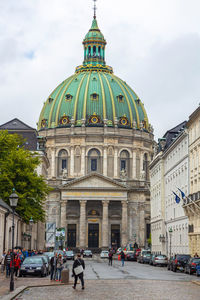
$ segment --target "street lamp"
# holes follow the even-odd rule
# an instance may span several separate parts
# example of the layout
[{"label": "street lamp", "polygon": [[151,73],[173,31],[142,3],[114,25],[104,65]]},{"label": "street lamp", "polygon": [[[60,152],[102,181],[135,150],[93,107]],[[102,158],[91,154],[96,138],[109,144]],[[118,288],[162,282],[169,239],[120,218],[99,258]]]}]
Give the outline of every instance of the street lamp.
[{"label": "street lamp", "polygon": [[32,238],[32,229],[34,221],[33,222],[32,216],[29,221],[30,231],[30,250],[32,250],[31,247],[32,249],[32,244],[31,246],[32,242],[31,244]]},{"label": "street lamp", "polygon": [[15,189],[13,187],[13,191],[12,193],[9,197],[10,205],[12,209],[12,264],[11,269],[10,286],[10,291],[13,291],[14,289],[14,258],[14,226],[15,228],[14,221],[14,216],[15,210],[17,206],[19,196],[15,193]]},{"label": "street lamp", "polygon": [[169,257],[171,257],[171,245],[172,233],[173,231],[171,226],[169,229],[169,231],[170,245],[170,253]]}]

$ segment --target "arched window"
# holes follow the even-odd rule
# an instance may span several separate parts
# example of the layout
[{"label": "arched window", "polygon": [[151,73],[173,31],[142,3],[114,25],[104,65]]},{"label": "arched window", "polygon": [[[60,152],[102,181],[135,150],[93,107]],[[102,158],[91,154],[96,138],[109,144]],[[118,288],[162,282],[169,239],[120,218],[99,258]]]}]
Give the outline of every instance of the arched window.
[{"label": "arched window", "polygon": [[96,57],[96,46],[93,46],[93,57]]},{"label": "arched window", "polygon": [[129,156],[129,152],[127,150],[123,150],[120,154],[120,172],[123,173],[127,175],[129,175],[129,160],[130,160]]},{"label": "arched window", "polygon": [[101,47],[99,45],[98,50],[98,55],[100,59],[101,57]]},{"label": "arched window", "polygon": [[89,45],[88,50],[88,58],[92,57],[91,56],[91,47]]},{"label": "arched window", "polygon": [[88,172],[99,172],[100,174],[101,170],[101,158],[99,150],[95,149],[91,149],[88,153]]},{"label": "arched window", "polygon": [[58,154],[58,176],[61,177],[66,177],[68,174],[68,154],[66,150],[60,150]]}]

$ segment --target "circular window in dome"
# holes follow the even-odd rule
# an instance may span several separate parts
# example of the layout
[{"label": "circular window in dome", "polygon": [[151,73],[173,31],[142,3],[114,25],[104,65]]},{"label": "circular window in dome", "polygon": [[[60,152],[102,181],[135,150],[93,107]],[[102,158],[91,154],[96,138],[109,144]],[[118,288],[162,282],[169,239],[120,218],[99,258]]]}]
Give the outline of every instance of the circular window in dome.
[{"label": "circular window in dome", "polygon": [[91,122],[94,124],[98,123],[98,118],[95,116],[94,115],[91,119]]},{"label": "circular window in dome", "polygon": [[67,116],[63,116],[60,120],[60,124],[62,125],[66,125],[69,124],[69,117]]},{"label": "circular window in dome", "polygon": [[127,118],[125,117],[121,117],[120,119],[120,123],[119,121],[120,125],[127,126],[129,123]]}]

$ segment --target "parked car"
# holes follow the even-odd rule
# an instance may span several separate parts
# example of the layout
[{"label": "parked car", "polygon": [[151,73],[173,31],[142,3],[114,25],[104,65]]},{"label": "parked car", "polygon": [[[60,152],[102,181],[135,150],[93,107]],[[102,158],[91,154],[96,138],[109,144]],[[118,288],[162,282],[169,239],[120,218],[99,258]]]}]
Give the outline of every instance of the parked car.
[{"label": "parked car", "polygon": [[149,263],[151,254],[151,251],[149,250],[142,250],[139,256],[138,257],[137,261],[140,263]]},{"label": "parked car", "polygon": [[44,255],[37,255],[37,257],[42,257],[45,261],[47,271],[47,275],[51,274],[50,273],[50,260],[48,256]]},{"label": "parked car", "polygon": [[106,251],[101,251],[100,256],[100,258],[108,258],[109,256],[109,251],[108,251],[104,250]]},{"label": "parked car", "polygon": [[191,257],[190,255],[182,254],[177,254],[172,260],[172,271],[175,272],[178,270],[183,271],[184,271],[185,267],[186,264]]},{"label": "parked car", "polygon": [[49,257],[49,260],[52,259],[50,258],[54,256],[54,252],[44,252],[43,255],[45,255]]},{"label": "parked car", "polygon": [[31,256],[33,257],[27,257],[23,262],[20,269],[19,274],[20,277],[28,275],[38,275],[42,277],[45,276],[47,276],[47,270],[45,260],[43,257],[35,256]]},{"label": "parked car", "polygon": [[200,258],[196,257],[197,258],[190,258],[185,265],[185,270],[184,268],[185,273],[187,273],[191,275],[194,273],[196,273],[196,268],[197,264],[199,264],[200,262]]},{"label": "parked car", "polygon": [[151,254],[149,262],[150,265],[153,265],[153,260],[155,256],[155,254]]},{"label": "parked car", "polygon": [[92,251],[90,250],[84,250],[83,255],[83,257],[91,257],[92,259]]},{"label": "parked car", "polygon": [[70,250],[64,252],[64,256],[66,260],[74,260],[74,256],[75,256],[74,252]]},{"label": "parked car", "polygon": [[158,265],[163,266],[167,266],[168,264],[168,259],[166,255],[155,255],[153,259],[153,264],[154,266]]},{"label": "parked car", "polygon": [[127,252],[126,256],[126,260],[129,261],[136,261],[137,259],[136,252],[135,251],[133,252]]}]

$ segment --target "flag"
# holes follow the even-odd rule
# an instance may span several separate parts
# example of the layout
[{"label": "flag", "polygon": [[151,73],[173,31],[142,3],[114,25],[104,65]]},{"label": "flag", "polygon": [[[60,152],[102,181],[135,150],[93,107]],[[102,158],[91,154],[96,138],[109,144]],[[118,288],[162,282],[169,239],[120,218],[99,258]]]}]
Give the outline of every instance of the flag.
[{"label": "flag", "polygon": [[178,189],[181,193],[181,195],[184,205],[186,202],[187,198],[185,194],[182,190],[178,188]]},{"label": "flag", "polygon": [[175,195],[175,199],[176,203],[179,203],[181,199],[180,198],[175,192],[172,193]]}]

